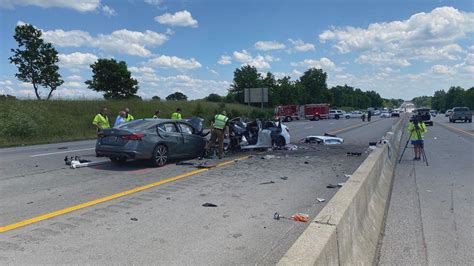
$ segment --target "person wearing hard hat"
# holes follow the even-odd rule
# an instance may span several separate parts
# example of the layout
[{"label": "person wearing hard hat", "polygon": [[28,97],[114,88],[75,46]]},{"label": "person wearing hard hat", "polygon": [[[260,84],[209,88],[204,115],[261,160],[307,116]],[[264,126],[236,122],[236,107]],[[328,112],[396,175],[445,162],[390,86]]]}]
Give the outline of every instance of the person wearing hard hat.
[{"label": "person wearing hard hat", "polygon": [[225,133],[229,130],[227,124],[229,120],[229,119],[226,115],[226,111],[222,111],[222,113],[220,114],[215,115],[212,121],[211,136],[209,144],[210,145],[212,145],[207,147],[208,150],[211,146],[215,146],[216,139],[218,142],[218,155],[219,159],[221,159],[223,155],[223,150],[224,146],[223,145]]},{"label": "person wearing hard hat", "polygon": [[93,125],[96,126],[97,130],[97,132],[100,132],[100,130],[110,128],[109,120],[107,115],[108,111],[106,107],[102,107],[100,110],[100,111],[94,118],[92,122]]},{"label": "person wearing hard hat", "polygon": [[176,112],[173,113],[171,117],[171,119],[178,120],[182,119],[181,113],[181,109],[179,107],[178,109],[177,107]]},{"label": "person wearing hard hat", "polygon": [[128,122],[134,120],[134,117],[128,112],[130,112],[129,108],[126,108],[124,109],[125,113],[125,117],[124,122]]}]

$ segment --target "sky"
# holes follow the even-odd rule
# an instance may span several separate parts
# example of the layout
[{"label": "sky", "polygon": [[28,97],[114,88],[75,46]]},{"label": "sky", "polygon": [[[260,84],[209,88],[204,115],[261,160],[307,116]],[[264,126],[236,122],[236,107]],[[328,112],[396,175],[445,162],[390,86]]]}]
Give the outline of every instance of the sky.
[{"label": "sky", "polygon": [[[263,75],[270,70],[277,78],[289,76],[295,81],[310,67],[322,68],[328,75],[328,86],[347,85],[366,90],[374,90],[385,98],[411,99],[416,96],[431,95],[437,90],[458,86],[469,88],[474,86],[474,0],[446,1],[424,0],[377,0],[355,1],[331,0],[315,1],[303,0],[74,0],[0,0],[0,94],[8,94],[24,98],[34,98],[32,84],[20,82],[15,76],[17,68],[9,63],[10,49],[18,47],[13,37],[15,26],[28,23],[42,30],[45,41],[52,43],[59,53],[60,73],[65,82],[54,94],[54,98],[100,98],[101,94],[88,89],[84,82],[92,77],[90,65],[100,58],[112,58],[125,61],[134,78],[139,81],[139,95],[145,99],[156,95],[162,98],[176,91],[184,93],[191,99],[203,98],[211,93],[225,95],[232,82],[235,69],[247,64],[255,66]],[[41,95],[48,94],[45,88]]]}]

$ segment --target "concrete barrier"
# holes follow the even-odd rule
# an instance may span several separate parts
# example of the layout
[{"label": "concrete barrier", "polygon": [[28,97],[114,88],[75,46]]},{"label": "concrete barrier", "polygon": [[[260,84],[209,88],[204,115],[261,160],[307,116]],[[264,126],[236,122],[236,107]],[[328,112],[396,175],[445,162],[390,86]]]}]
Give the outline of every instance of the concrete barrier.
[{"label": "concrete barrier", "polygon": [[385,136],[386,144],[379,144],[376,148],[358,168],[344,185],[326,205],[280,261],[278,265],[334,265],[373,264],[376,254],[379,237],[382,229],[384,216],[386,209],[399,148],[406,117],[402,117]]}]

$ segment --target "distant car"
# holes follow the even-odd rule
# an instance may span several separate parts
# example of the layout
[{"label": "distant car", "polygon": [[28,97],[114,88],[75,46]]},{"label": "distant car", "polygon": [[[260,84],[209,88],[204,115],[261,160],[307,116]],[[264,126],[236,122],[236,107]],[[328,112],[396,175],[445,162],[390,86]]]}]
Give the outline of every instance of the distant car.
[{"label": "distant car", "polygon": [[179,158],[194,158],[202,156],[203,154],[206,141],[202,133],[203,129],[203,123],[202,119],[196,118],[188,120],[152,119],[147,119],[135,120],[121,125],[116,128],[102,130],[97,141],[95,150],[97,155],[110,158],[111,161],[117,163],[123,163],[127,160],[150,160],[153,165],[160,167],[165,165],[170,159]]},{"label": "distant car", "polygon": [[429,126],[433,126],[433,122],[431,119],[430,110],[427,108],[417,108],[419,109],[415,109],[413,112],[415,115],[421,117],[421,118],[425,125]]},{"label": "distant car", "polygon": [[436,117],[437,115],[437,111],[435,110],[430,110],[430,114],[432,117]]},{"label": "distant car", "polygon": [[400,117],[400,112],[396,110],[391,113],[391,117]]},{"label": "distant car", "polygon": [[377,116],[381,115],[381,111],[379,110],[374,110],[372,114],[373,116]]},{"label": "distant car", "polygon": [[472,113],[468,107],[456,107],[452,109],[452,112],[449,117],[449,122],[455,123],[456,121],[460,120],[471,123],[472,121]]},{"label": "distant car", "polygon": [[346,119],[355,118],[361,118],[361,117],[363,113],[360,111],[351,111],[353,112],[346,113],[345,116]]},{"label": "distant car", "polygon": [[345,113],[344,111],[340,110],[330,110],[329,113],[329,118],[332,119],[338,119],[342,117],[344,117]]},{"label": "distant car", "polygon": [[445,117],[449,117],[452,112],[452,109],[448,109],[445,113]]},{"label": "distant car", "polygon": [[386,111],[382,111],[384,112],[381,112],[380,117],[383,118],[390,118],[391,117],[390,112]]}]

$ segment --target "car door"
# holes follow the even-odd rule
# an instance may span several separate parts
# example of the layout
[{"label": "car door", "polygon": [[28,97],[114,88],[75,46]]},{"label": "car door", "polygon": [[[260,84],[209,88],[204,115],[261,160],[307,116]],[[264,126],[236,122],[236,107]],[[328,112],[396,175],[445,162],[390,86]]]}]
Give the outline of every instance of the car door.
[{"label": "car door", "polygon": [[182,157],[184,152],[184,145],[183,136],[177,126],[174,122],[163,122],[158,125],[157,128],[158,135],[162,138],[164,142],[167,146],[170,157],[176,158],[177,157]]},{"label": "car door", "polygon": [[202,137],[198,135],[194,134],[195,133],[193,127],[189,124],[182,122],[177,122],[178,126],[181,132],[183,139],[183,155],[191,157],[195,157],[200,156],[203,150],[204,146],[204,142]]}]

